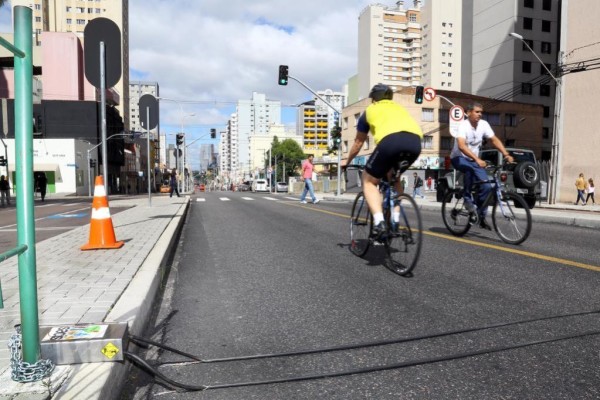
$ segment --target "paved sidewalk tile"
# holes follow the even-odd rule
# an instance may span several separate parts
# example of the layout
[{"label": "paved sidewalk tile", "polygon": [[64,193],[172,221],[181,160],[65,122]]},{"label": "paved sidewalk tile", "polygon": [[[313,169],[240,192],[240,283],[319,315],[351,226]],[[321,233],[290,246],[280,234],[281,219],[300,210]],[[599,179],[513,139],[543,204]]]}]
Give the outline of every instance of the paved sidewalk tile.
[{"label": "paved sidewalk tile", "polygon": [[[88,241],[89,233],[89,225],[77,228],[36,244],[37,266],[38,302],[40,324],[50,325],[101,322],[125,290],[163,232],[181,207],[185,204],[183,198],[178,201],[162,197],[152,198],[152,207],[148,207],[147,199],[133,199],[110,201],[111,206],[129,206],[133,207],[111,216],[117,239],[125,241],[125,245],[121,249],[109,250],[81,251],[80,247]],[[2,263],[1,278],[5,309],[0,309],[0,370],[8,366],[10,356],[7,350],[7,341],[14,332],[14,325],[20,322],[17,261],[16,257]]]}]

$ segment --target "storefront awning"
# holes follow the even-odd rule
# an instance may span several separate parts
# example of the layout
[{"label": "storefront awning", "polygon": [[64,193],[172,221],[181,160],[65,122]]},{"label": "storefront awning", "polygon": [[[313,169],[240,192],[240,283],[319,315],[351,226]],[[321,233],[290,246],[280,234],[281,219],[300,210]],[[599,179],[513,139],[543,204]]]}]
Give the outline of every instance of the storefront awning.
[{"label": "storefront awning", "polygon": [[[60,168],[59,164],[55,163],[35,163],[33,168],[34,172],[54,172],[55,176],[55,182],[62,182],[62,177],[60,172]],[[16,170],[16,166],[13,164],[9,164],[10,171],[13,172]]]}]

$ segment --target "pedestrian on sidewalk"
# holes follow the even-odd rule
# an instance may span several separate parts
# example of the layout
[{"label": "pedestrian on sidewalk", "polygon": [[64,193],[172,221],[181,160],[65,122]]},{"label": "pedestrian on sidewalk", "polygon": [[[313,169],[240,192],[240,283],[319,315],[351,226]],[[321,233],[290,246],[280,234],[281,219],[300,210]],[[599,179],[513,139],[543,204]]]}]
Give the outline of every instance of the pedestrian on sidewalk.
[{"label": "pedestrian on sidewalk", "polygon": [[592,199],[592,204],[595,205],[595,201],[594,196],[595,188],[594,183],[592,178],[589,178],[588,181],[587,195],[586,200],[586,204],[588,203],[590,198]]},{"label": "pedestrian on sidewalk", "polygon": [[312,183],[314,166],[313,163],[314,155],[310,154],[307,159],[302,162],[302,172],[301,179],[304,183],[304,187],[302,193],[300,197],[300,203],[307,204],[305,199],[308,192],[312,199],[313,204],[317,204],[320,200],[316,198],[314,192],[313,181]]},{"label": "pedestrian on sidewalk", "polygon": [[37,176],[37,181],[36,186],[39,190],[42,202],[46,201],[45,200],[46,193],[47,189],[47,178],[45,174],[45,172],[40,172]]},{"label": "pedestrian on sidewalk", "polygon": [[573,204],[578,205],[580,199],[581,199],[582,205],[586,205],[586,202],[584,196],[585,191],[587,188],[587,183],[584,177],[584,173],[580,173],[578,178],[575,183],[575,184],[577,191],[577,199],[575,203]]},{"label": "pedestrian on sidewalk", "polygon": [[427,190],[429,191],[433,190],[432,184],[433,186],[433,181],[431,176],[430,175],[427,179]]},{"label": "pedestrian on sidewalk", "polygon": [[402,193],[406,193],[407,183],[406,177],[402,175],[401,182]]},{"label": "pedestrian on sidewalk", "polygon": [[425,197],[422,193],[423,180],[418,175],[415,171],[413,174],[414,178],[413,187],[413,195],[412,193],[413,198],[416,198],[416,196],[420,196],[421,198],[425,198]]},{"label": "pedestrian on sidewalk", "polygon": [[10,206],[10,188],[9,183],[5,176],[3,175],[1,176],[0,177],[0,188],[1,204],[3,208],[5,205],[5,199],[6,201],[6,205]]},{"label": "pedestrian on sidewalk", "polygon": [[177,197],[181,197],[180,196],[178,189],[177,169],[173,168],[171,173],[170,180],[170,199],[172,196],[174,191],[176,193]]}]

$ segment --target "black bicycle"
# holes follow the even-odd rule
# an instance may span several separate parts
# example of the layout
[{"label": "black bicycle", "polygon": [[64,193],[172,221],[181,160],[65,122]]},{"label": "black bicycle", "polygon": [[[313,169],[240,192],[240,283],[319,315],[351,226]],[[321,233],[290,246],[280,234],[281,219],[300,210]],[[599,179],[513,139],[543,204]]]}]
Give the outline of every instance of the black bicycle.
[{"label": "black bicycle", "polygon": [[[422,220],[417,204],[410,195],[396,192],[394,185],[400,177],[403,165],[399,165],[394,171],[390,180],[382,180],[378,188],[383,195],[383,210],[387,231],[378,238],[373,236],[373,219],[362,191],[358,193],[354,201],[351,214],[350,235],[350,249],[352,253],[360,257],[364,256],[372,244],[384,244],[386,252],[385,266],[393,272],[404,277],[412,272],[419,258],[422,245]],[[349,165],[345,169],[357,169],[360,176],[365,166]],[[399,221],[395,222],[392,214],[394,209],[400,213]]]},{"label": "black bicycle", "polygon": [[[522,243],[528,238],[532,228],[532,220],[530,211],[524,198],[517,193],[505,191],[502,182],[507,178],[499,171],[503,166],[497,166],[490,169],[491,175],[490,179],[473,183],[473,197],[477,192],[481,184],[491,183],[492,189],[484,201],[482,207],[492,207],[492,221],[494,230],[505,243],[516,245]],[[448,191],[444,198],[442,206],[442,218],[447,229],[455,236],[463,236],[468,232],[472,225],[478,222],[477,213],[471,212],[465,207],[463,194],[465,189],[460,188]]]}]

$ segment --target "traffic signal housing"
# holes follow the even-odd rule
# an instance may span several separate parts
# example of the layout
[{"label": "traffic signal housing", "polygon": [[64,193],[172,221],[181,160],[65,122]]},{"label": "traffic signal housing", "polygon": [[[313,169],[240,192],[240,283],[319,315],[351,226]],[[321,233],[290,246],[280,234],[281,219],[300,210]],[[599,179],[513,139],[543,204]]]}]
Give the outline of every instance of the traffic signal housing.
[{"label": "traffic signal housing", "polygon": [[423,102],[424,87],[422,86],[417,86],[415,90],[415,98],[414,100],[416,104],[422,104]]},{"label": "traffic signal housing", "polygon": [[6,160],[5,156],[0,156],[0,166],[7,166],[7,158]]},{"label": "traffic signal housing", "polygon": [[211,128],[210,131],[210,135],[211,139],[215,139],[216,137],[216,130],[215,128]]},{"label": "traffic signal housing", "polygon": [[179,146],[183,144],[184,140],[184,134],[180,133],[176,134],[176,145]]},{"label": "traffic signal housing", "polygon": [[278,84],[281,85],[287,85],[288,83],[288,66],[286,65],[280,65],[279,68],[279,77]]},{"label": "traffic signal housing", "polygon": [[335,126],[334,126],[331,133],[332,143],[332,150],[337,150],[340,148],[341,140],[341,127],[337,125]]}]

